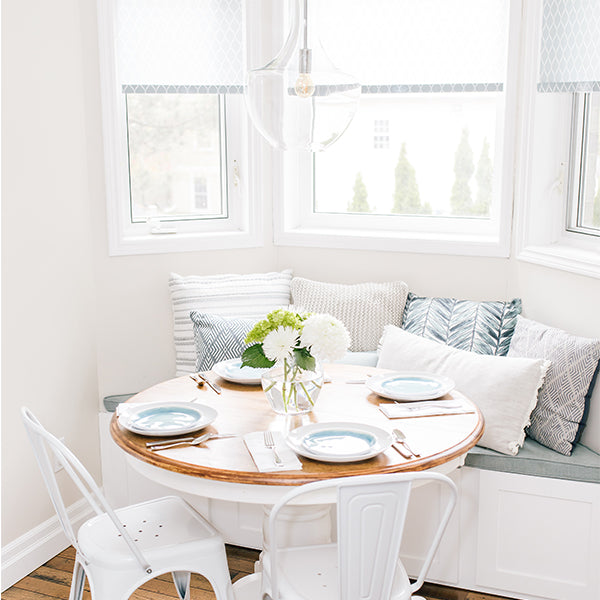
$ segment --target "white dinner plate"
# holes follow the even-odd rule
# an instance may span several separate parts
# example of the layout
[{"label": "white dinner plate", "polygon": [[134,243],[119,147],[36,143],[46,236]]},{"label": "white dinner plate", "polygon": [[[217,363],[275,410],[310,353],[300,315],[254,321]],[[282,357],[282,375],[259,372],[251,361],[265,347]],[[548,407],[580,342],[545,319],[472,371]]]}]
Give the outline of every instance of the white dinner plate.
[{"label": "white dinner plate", "polygon": [[261,385],[261,375],[269,369],[267,368],[262,368],[242,367],[242,362],[240,358],[233,359],[222,361],[213,365],[212,370],[223,379],[235,383],[247,385]]},{"label": "white dinner plate", "polygon": [[354,462],[369,459],[388,449],[393,442],[391,434],[377,427],[358,423],[333,422],[329,423],[315,423],[300,427],[290,432],[285,441],[298,454],[311,459],[326,462]]},{"label": "white dinner plate", "polygon": [[165,436],[189,433],[204,428],[216,419],[217,413],[213,408],[199,404],[187,402],[155,402],[129,406],[119,415],[119,423],[125,428],[132,432],[142,435]]},{"label": "white dinner plate", "polygon": [[431,400],[439,398],[451,391],[456,386],[450,378],[429,373],[417,372],[399,372],[370,378],[366,383],[369,389],[382,397],[394,400],[410,401]]}]

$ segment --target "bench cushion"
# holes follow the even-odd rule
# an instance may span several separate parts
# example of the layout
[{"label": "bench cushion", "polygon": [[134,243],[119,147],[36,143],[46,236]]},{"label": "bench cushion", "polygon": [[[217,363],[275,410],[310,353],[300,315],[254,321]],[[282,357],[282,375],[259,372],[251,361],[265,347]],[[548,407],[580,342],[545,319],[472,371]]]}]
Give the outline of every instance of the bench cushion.
[{"label": "bench cushion", "polygon": [[543,477],[595,483],[600,483],[600,455],[580,444],[576,444],[570,456],[565,456],[542,445],[528,437],[519,452],[516,456],[510,456],[477,446],[466,455],[465,466],[489,470]]}]

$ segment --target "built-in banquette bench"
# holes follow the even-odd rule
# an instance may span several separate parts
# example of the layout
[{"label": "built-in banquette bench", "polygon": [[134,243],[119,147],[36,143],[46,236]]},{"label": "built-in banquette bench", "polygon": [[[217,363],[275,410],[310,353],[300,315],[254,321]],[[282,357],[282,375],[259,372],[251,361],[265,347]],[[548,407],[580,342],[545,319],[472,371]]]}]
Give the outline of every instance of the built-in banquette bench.
[{"label": "built-in banquette bench", "polygon": [[[467,454],[464,466],[451,474],[460,491],[459,503],[428,576],[432,582],[527,600],[599,600],[600,592],[600,384],[583,407],[579,420],[588,422],[580,440],[573,444],[571,454],[558,452],[527,436],[515,455],[477,446]],[[210,315],[209,330],[229,319],[247,319],[249,325],[277,304],[285,306],[291,275],[286,272],[247,276],[183,277],[173,276],[171,283],[175,324],[177,374],[208,368],[210,361],[240,354],[239,337],[208,353],[212,340],[201,317]],[[292,300],[303,309],[334,314],[346,322],[357,342],[342,362],[378,366],[386,349],[378,346],[384,325],[407,326],[425,304],[416,302],[407,315],[405,284],[367,284],[356,286],[331,286],[297,278],[292,285]],[[105,397],[105,412],[100,415],[104,485],[107,495],[117,506],[165,492],[130,470],[108,434],[108,423],[116,405],[130,395]],[[220,529],[228,543],[261,548],[262,507],[188,498]],[[418,571],[441,504],[435,490],[425,487],[416,490],[404,537],[402,559],[410,573]],[[502,303],[508,309],[499,318],[514,328],[521,303]],[[263,291],[262,305],[252,294],[253,282],[244,278],[255,278]],[[510,340],[500,334],[495,340],[510,357]],[[475,319],[482,317],[482,303],[473,303]],[[380,308],[386,294],[400,299]],[[473,319],[468,304],[460,307],[466,319]],[[227,296],[231,311],[223,310],[223,299]],[[195,326],[188,317],[191,311],[197,311]],[[363,310],[357,310],[356,294],[363,302]],[[558,444],[554,433],[548,444]],[[552,341],[544,330],[545,345]],[[421,332],[434,338],[430,328]],[[222,330],[213,339],[224,339]],[[577,426],[577,436],[581,435],[582,425]],[[431,316],[431,303],[426,312]]]}]

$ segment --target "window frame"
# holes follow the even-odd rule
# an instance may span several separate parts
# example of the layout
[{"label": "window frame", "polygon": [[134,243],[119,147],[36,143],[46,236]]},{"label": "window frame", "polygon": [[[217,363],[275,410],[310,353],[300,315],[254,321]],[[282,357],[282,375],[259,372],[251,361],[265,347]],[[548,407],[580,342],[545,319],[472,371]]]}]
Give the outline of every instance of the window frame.
[{"label": "window frame", "polygon": [[574,168],[570,160],[576,156],[572,151],[577,144],[578,133],[574,131],[574,124],[582,121],[574,113],[573,93],[559,93],[537,94],[537,83],[543,2],[540,0],[524,4],[524,34],[528,41],[523,58],[522,83],[522,109],[519,124],[515,185],[516,211],[515,219],[517,231],[515,251],[518,260],[600,279],[600,238],[569,230],[570,191],[576,185],[569,181]]},{"label": "window frame", "polygon": [[262,245],[262,209],[257,200],[257,184],[253,176],[254,168],[253,153],[248,150],[255,144],[254,135],[250,128],[242,94],[225,94],[222,102],[225,136],[223,184],[226,188],[227,216],[208,219],[193,219],[151,218],[142,223],[132,223],[130,207],[129,168],[126,95],[121,91],[117,74],[115,31],[115,0],[98,3],[98,23],[100,70],[107,210],[108,252],[110,256],[253,247]]},{"label": "window frame", "polygon": [[274,240],[276,245],[283,245],[382,250],[465,255],[509,257],[510,252],[513,203],[513,170],[518,108],[518,68],[522,39],[521,24],[522,0],[510,0],[507,52],[507,70],[502,129],[504,133],[498,178],[502,182],[496,231],[491,231],[489,224],[482,224],[485,219],[411,216],[393,215],[395,226],[390,229],[390,217],[364,214],[316,215],[312,210],[314,174],[301,152],[289,152],[282,157],[283,201],[274,216]]},{"label": "window frame", "polygon": [[[585,200],[586,172],[588,164],[588,157],[590,142],[589,132],[592,106],[592,92],[578,92],[573,94],[571,132],[571,141],[569,159],[569,179],[567,195],[567,214],[566,231],[576,234],[600,237],[600,230],[586,226],[581,223]],[[600,93],[597,98],[600,103]]]}]

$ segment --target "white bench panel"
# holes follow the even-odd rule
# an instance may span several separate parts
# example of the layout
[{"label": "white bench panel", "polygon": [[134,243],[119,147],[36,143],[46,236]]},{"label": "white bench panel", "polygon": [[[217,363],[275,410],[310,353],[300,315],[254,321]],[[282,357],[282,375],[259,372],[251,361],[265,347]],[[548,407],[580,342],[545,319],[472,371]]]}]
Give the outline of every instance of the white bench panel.
[{"label": "white bench panel", "polygon": [[600,486],[596,484],[567,481],[487,471],[481,471],[480,475],[475,585],[555,600],[597,600],[600,596],[598,569],[600,562]]}]

